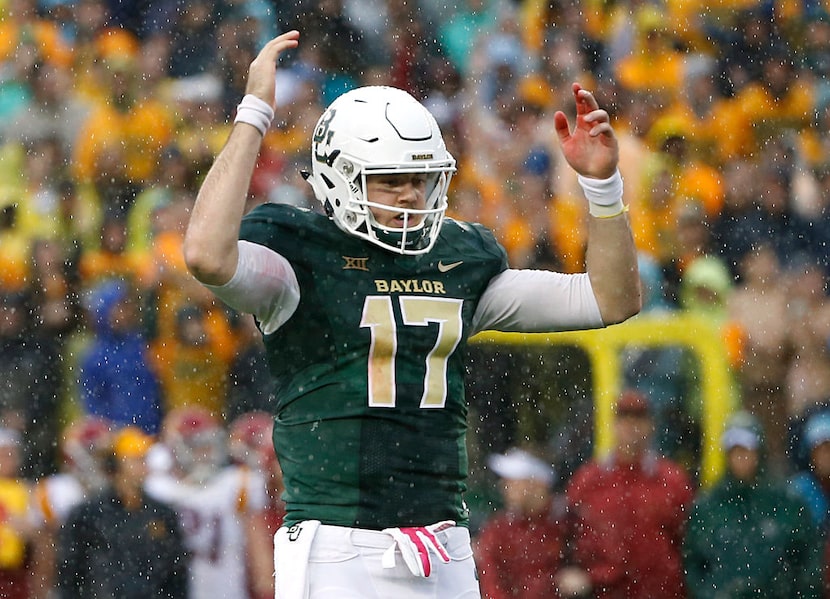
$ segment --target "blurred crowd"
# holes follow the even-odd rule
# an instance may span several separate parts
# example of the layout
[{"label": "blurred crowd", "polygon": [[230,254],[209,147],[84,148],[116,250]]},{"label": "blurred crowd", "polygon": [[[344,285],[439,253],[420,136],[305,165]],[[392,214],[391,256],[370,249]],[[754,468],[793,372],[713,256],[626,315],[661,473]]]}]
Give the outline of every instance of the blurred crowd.
[{"label": "blurred crowd", "polygon": [[[276,81],[277,119],[267,134],[249,193],[250,203],[283,202],[318,209],[300,171],[307,166],[312,127],[329,100],[356,85],[390,84],[406,89],[430,107],[459,166],[449,197],[451,216],[487,224],[507,248],[512,266],[577,272],[583,268],[587,210],[577,183],[558,153],[552,113],[572,103],[570,83],[578,80],[608,108],[620,141],[625,197],[640,254],[647,315],[698,314],[720,329],[734,378],[734,404],[756,417],[766,440],[770,470],[781,477],[810,471],[810,453],[801,442],[807,421],[830,402],[830,305],[827,294],[830,223],[830,5],[816,1],[735,2],[472,0],[450,3],[434,0],[3,0],[0,11],[0,427],[21,443],[19,476],[30,484],[59,472],[65,460],[57,441],[71,424],[93,416],[158,437],[175,410],[198,406],[226,427],[241,415],[267,409],[270,394],[262,350],[252,319],[232,312],[187,275],[181,252],[182,235],[198,186],[231,125],[250,62],[264,42],[279,31],[299,29],[300,47],[282,58]],[[675,353],[631,356],[636,382],[660,405],[666,373],[678,371]]]},{"label": "blurred crowd", "polygon": [[803,441],[810,454],[810,469],[787,481],[770,473],[767,442],[758,419],[746,411],[734,412],[716,445],[726,461],[723,476],[711,486],[699,488],[683,465],[654,449],[655,415],[653,403],[639,391],[626,388],[615,401],[613,423],[615,442],[610,454],[587,460],[565,481],[554,469],[545,448],[516,446],[488,457],[488,469],[501,489],[501,507],[486,518],[476,532],[474,549],[484,598],[493,599],[512,597],[620,599],[638,597],[683,598],[798,597],[819,599],[830,596],[830,544],[827,537],[830,467],[830,415],[823,414],[809,420]]},{"label": "blurred crowd", "polygon": [[119,425],[99,416],[83,416],[74,420],[57,440],[62,462],[59,471],[32,482],[20,476],[22,442],[18,432],[0,428],[0,506],[4,506],[0,523],[0,596],[9,599],[85,599],[96,597],[189,599],[214,597],[262,599],[273,596],[273,536],[283,519],[282,476],[272,444],[272,415],[259,411],[245,412],[226,424],[201,405],[175,408],[165,416],[159,435],[150,435],[135,425]]}]

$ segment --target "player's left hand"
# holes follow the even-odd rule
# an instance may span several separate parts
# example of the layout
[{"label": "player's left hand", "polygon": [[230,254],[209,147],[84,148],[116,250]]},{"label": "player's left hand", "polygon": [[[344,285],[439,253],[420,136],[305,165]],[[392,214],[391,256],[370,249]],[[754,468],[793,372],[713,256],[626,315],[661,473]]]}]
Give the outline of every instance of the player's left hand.
[{"label": "player's left hand", "polygon": [[599,108],[597,101],[591,92],[583,89],[580,84],[574,83],[572,87],[576,104],[576,123],[572,132],[567,117],[561,110],[554,113],[554,124],[564,156],[571,167],[582,176],[603,179],[610,177],[616,171],[619,158],[619,149],[617,139],[609,121],[609,114],[604,110]]}]

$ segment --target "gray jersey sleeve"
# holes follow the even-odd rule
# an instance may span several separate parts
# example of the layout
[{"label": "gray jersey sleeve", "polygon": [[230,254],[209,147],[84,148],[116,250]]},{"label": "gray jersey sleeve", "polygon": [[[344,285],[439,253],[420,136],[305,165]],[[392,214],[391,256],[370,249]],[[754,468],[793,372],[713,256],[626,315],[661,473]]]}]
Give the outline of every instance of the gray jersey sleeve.
[{"label": "gray jersey sleeve", "polygon": [[240,240],[238,244],[239,255],[237,269],[230,281],[220,286],[205,285],[218,297],[231,307],[239,311],[253,314],[257,319],[263,332],[267,334],[274,332],[291,317],[299,304],[300,288],[294,271],[287,259],[265,246],[246,241]]},{"label": "gray jersey sleeve", "polygon": [[566,274],[540,270],[526,270],[508,269],[492,279],[480,300],[472,322],[473,334],[486,330],[494,330],[508,332],[547,332],[599,328],[604,325],[587,273],[575,274]]}]

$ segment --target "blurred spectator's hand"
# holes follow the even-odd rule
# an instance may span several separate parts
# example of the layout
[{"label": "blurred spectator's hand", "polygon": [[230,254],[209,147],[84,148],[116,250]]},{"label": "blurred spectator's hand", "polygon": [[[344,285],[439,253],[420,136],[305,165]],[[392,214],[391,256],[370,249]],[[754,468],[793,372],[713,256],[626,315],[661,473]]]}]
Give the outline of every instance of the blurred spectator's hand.
[{"label": "blurred spectator's hand", "polygon": [[566,598],[574,598],[587,597],[592,589],[592,585],[587,572],[577,567],[567,567],[562,569],[556,574],[555,581],[559,596]]}]

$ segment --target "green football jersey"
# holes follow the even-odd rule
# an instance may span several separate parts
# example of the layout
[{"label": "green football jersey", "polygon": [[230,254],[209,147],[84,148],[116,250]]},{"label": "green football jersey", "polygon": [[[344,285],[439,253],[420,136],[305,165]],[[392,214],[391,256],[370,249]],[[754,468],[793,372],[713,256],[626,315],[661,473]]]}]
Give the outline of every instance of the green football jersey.
[{"label": "green football jersey", "polygon": [[341,231],[331,220],[321,214],[284,205],[266,204],[251,211],[243,220],[240,238],[269,247],[291,261],[302,295],[295,313],[279,330],[264,337],[270,369],[276,380],[274,443],[285,478],[286,524],[314,518],[328,524],[374,529],[424,525],[447,519],[466,524],[467,515],[463,500],[467,467],[465,436],[467,409],[464,392],[464,353],[475,309],[490,280],[508,267],[505,251],[485,227],[446,219],[437,242],[429,254],[417,256],[397,255]]}]

